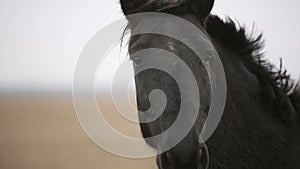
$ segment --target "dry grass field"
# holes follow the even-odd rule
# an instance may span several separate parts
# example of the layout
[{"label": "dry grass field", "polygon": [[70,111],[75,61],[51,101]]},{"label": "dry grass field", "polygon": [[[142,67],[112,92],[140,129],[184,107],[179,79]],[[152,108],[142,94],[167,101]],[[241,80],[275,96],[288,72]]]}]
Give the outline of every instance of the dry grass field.
[{"label": "dry grass field", "polygon": [[[71,94],[0,94],[0,169],[156,169],[154,160],[153,158],[140,160],[123,158],[109,153],[101,149],[88,138],[81,128],[76,116],[73,106]],[[125,133],[138,132],[138,127],[135,125],[124,127],[122,123],[114,122],[112,119],[112,123],[119,124],[116,128],[123,129]],[[113,109],[108,111],[114,111]]]}]

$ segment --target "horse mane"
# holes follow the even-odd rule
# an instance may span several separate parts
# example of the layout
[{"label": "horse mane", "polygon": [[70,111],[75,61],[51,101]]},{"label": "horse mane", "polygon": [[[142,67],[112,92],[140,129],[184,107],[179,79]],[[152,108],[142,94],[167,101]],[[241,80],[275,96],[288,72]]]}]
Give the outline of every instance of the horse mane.
[{"label": "horse mane", "polygon": [[[282,59],[280,59],[280,64],[279,69],[275,66],[266,59],[263,50],[264,46],[264,42],[262,33],[255,37],[254,38],[253,34],[248,35],[245,28],[236,23],[229,17],[223,20],[217,16],[211,14],[207,19],[205,23],[205,28],[212,38],[217,40],[229,50],[234,53],[241,57],[244,64],[251,73],[255,74],[259,82],[260,86],[260,93],[259,100],[264,104],[271,104],[273,105],[268,107],[273,107],[270,111],[276,112],[284,121],[288,121],[288,117],[295,112],[295,108],[298,112],[300,117],[300,87],[295,84],[294,79],[293,81],[285,68],[284,68],[282,63]],[[286,111],[288,115],[281,113]]]},{"label": "horse mane", "polygon": [[[235,22],[229,17],[223,20],[219,17],[215,15],[210,15],[207,19],[204,25],[206,30],[213,39],[217,39],[223,45],[234,53],[237,53],[241,58],[250,72],[256,75],[260,85],[260,90],[259,101],[265,104],[270,104],[274,103],[270,111],[274,112],[280,116],[285,121],[289,121],[295,110],[298,112],[298,116],[300,117],[300,80],[298,86],[285,69],[282,63],[282,59],[280,59],[279,69],[266,59],[263,50],[265,46],[262,33],[255,37],[253,34],[247,35],[246,29]],[[124,38],[131,28],[127,25],[123,33],[121,40],[121,51]]]},{"label": "horse mane", "polygon": [[295,108],[298,113],[299,117],[300,115],[300,79],[295,87],[293,94],[290,96],[293,104]]}]

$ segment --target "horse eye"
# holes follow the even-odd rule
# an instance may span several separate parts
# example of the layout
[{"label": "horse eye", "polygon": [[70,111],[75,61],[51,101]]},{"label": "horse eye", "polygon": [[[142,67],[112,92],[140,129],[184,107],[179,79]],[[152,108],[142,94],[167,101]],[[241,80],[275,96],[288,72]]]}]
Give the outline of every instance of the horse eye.
[{"label": "horse eye", "polygon": [[132,59],[134,65],[136,66],[142,64],[142,59],[138,58],[140,57],[136,57]]}]

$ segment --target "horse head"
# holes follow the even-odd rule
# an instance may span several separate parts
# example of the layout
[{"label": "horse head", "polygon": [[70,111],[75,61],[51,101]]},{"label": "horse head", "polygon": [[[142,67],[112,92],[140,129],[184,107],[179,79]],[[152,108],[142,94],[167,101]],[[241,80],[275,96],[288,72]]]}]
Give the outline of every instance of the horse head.
[{"label": "horse head", "polygon": [[[200,103],[195,103],[194,97],[183,96],[178,85],[172,76],[163,71],[151,69],[142,71],[135,76],[138,109],[140,120],[146,116],[156,116],[154,111],[146,112],[151,107],[149,96],[152,90],[160,89],[166,97],[166,105],[162,114],[153,121],[140,124],[143,136],[150,146],[159,151],[165,145],[169,145],[173,138],[170,134],[160,140],[152,141],[146,139],[164,132],[177,120],[179,110],[182,105],[181,98],[184,97],[193,109],[193,104],[199,104],[198,115],[195,123],[187,135],[173,148],[156,156],[159,169],[189,169],[212,168],[251,168],[270,169],[297,168],[297,158],[300,153],[299,146],[300,139],[295,132],[299,127],[300,95],[299,89],[293,90],[294,84],[282,66],[278,69],[263,58],[263,43],[261,35],[256,38],[249,38],[244,28],[238,26],[230,19],[224,21],[218,17],[210,14],[215,0],[121,0],[122,9],[125,15],[147,12],[161,12],[175,15],[188,21],[197,27],[208,37],[209,43],[213,45],[219,55],[223,65],[227,82],[227,99],[223,117],[217,129],[211,138],[204,143],[199,143],[198,139],[211,105],[211,87],[209,83],[209,76],[203,63],[189,47],[168,36],[153,34],[146,34],[131,36],[129,44],[129,53],[134,65],[134,70],[138,72],[140,65],[148,65],[151,61],[140,55],[134,55],[137,51],[149,48],[155,48],[165,50],[178,56],[188,65],[195,76],[201,98]],[[171,63],[169,69],[176,69]],[[186,81],[186,86],[191,82]],[[129,19],[129,30],[131,21]]]}]

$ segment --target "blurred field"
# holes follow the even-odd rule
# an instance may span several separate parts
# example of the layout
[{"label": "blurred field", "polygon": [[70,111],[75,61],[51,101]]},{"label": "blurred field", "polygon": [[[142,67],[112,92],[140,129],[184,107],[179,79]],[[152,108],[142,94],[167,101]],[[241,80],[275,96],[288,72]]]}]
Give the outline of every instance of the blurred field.
[{"label": "blurred field", "polygon": [[[128,159],[116,156],[106,152],[93,143],[82,130],[76,116],[73,106],[71,94],[61,94],[57,95],[53,94],[25,94],[21,95],[17,94],[0,94],[0,169],[156,169],[154,159],[146,159],[140,160]],[[122,126],[123,124],[115,121],[111,118],[113,125],[120,124],[115,128],[124,130],[122,132],[134,135],[139,131],[136,125]],[[112,108],[110,111],[114,111]]]}]

